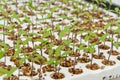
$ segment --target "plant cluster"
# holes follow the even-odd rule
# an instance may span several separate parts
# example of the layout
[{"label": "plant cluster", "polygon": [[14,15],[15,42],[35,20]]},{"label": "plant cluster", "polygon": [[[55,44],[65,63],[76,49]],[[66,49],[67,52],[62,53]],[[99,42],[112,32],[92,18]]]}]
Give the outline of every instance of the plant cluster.
[{"label": "plant cluster", "polygon": [[116,9],[111,11],[118,13],[117,18],[111,15],[110,16],[110,12],[106,13],[100,9],[100,6],[106,6],[104,1],[100,0],[94,0],[99,6],[94,5],[96,4],[87,3],[83,0],[26,0],[0,0],[0,76],[4,76],[3,80],[21,80],[21,77],[26,76],[34,80],[35,76],[39,80],[46,79],[46,75],[42,75],[48,72],[52,75],[49,76],[54,79],[63,79],[66,75],[61,71],[63,68],[71,74],[84,74],[84,70],[80,64],[84,65],[88,70],[97,70],[101,69],[101,65],[96,62],[99,61],[105,66],[111,66],[116,64],[115,60],[111,58],[115,57],[115,59],[120,61],[119,50],[120,42],[119,37],[120,39],[120,20],[119,22],[120,8],[114,8]]}]

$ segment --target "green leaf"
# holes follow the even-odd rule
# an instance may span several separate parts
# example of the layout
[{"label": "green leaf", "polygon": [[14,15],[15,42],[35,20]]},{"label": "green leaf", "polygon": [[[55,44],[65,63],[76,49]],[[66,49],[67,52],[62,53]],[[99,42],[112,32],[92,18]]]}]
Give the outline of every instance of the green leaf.
[{"label": "green leaf", "polygon": [[7,20],[7,18],[0,18],[0,21]]},{"label": "green leaf", "polygon": [[5,3],[7,1],[5,0],[0,0]]},{"label": "green leaf", "polygon": [[119,47],[119,42],[114,42],[113,44],[117,50]]},{"label": "green leaf", "polygon": [[12,11],[11,19],[12,18],[17,18],[17,15],[15,11]]},{"label": "green leaf", "polygon": [[100,36],[100,41],[104,42],[106,38],[108,35],[109,34],[104,34],[101,38]]},{"label": "green leaf", "polygon": [[28,23],[32,23],[32,22],[28,16],[26,14],[24,17],[24,20],[28,22]]},{"label": "green leaf", "polygon": [[60,30],[60,24],[56,24],[56,27],[55,28],[59,30]]},{"label": "green leaf", "polygon": [[60,35],[60,38],[64,37],[65,33],[65,30],[63,30],[61,31],[59,37]]},{"label": "green leaf", "polygon": [[69,2],[67,0],[63,0],[63,3],[67,4]]},{"label": "green leaf", "polygon": [[37,20],[43,21],[47,19],[48,18],[40,18]]},{"label": "green leaf", "polygon": [[100,4],[106,8],[108,6],[104,3],[102,3]]},{"label": "green leaf", "polygon": [[73,43],[69,44],[72,46],[77,46]]},{"label": "green leaf", "polygon": [[117,12],[119,12],[119,8],[116,7],[115,10]]},{"label": "green leaf", "polygon": [[108,23],[105,25],[105,29],[108,29],[109,28],[111,24],[109,23]]},{"label": "green leaf", "polygon": [[27,32],[23,30],[18,30],[18,34],[27,34]]},{"label": "green leaf", "polygon": [[62,45],[57,47],[55,52],[55,56],[60,56],[61,54],[61,49],[64,47]]},{"label": "green leaf", "polygon": [[15,58],[21,53],[20,40],[17,40],[16,42],[17,44],[15,46],[15,50],[16,50],[13,57]]},{"label": "green leaf", "polygon": [[40,47],[38,46],[35,47],[37,48],[41,48],[42,46],[42,48],[46,46],[46,44],[50,41],[48,40],[39,39],[35,40],[41,42],[40,46],[41,45]]},{"label": "green leaf", "polygon": [[2,76],[6,74],[7,72],[7,70],[3,68],[0,68],[0,76]]},{"label": "green leaf", "polygon": [[12,75],[13,73],[14,72],[18,69],[14,67],[11,69],[10,68],[10,72],[9,70],[7,74],[8,77]]},{"label": "green leaf", "polygon": [[61,16],[59,17],[65,19],[68,18],[66,15],[61,15],[63,16]]},{"label": "green leaf", "polygon": [[113,31],[116,33],[120,33],[120,29],[117,29]]},{"label": "green leaf", "polygon": [[96,4],[99,4],[99,1],[98,0],[94,0],[98,3]]},{"label": "green leaf", "polygon": [[86,14],[88,17],[91,16],[89,12],[86,12]]},{"label": "green leaf", "polygon": [[3,28],[4,26],[4,24],[0,24],[0,28]]},{"label": "green leaf", "polygon": [[45,38],[51,35],[50,31],[45,31],[44,35],[43,33],[43,38]]},{"label": "green leaf", "polygon": [[70,26],[65,26],[64,31],[67,32],[70,30]]},{"label": "green leaf", "polygon": [[20,46],[18,50],[17,48],[17,52],[16,50],[13,57],[15,58],[19,55],[21,51]]},{"label": "green leaf", "polygon": [[3,76],[5,74],[2,72],[0,72],[0,76]]},{"label": "green leaf", "polygon": [[33,1],[31,0],[28,1],[28,6],[33,9],[35,8],[33,5]]},{"label": "green leaf", "polygon": [[50,43],[49,46],[51,48],[55,45],[52,43]]},{"label": "green leaf", "polygon": [[109,38],[111,42],[115,39],[111,38],[113,37]]},{"label": "green leaf", "polygon": [[5,74],[9,73],[8,72],[8,70],[4,68],[0,68],[0,72],[4,73]]},{"label": "green leaf", "polygon": [[89,40],[90,36],[86,35],[84,40],[87,41]]},{"label": "green leaf", "polygon": [[51,18],[52,14],[51,16],[51,13],[48,13],[47,15],[47,19]]},{"label": "green leaf", "polygon": [[10,33],[8,32],[0,32],[0,34],[8,35]]},{"label": "green leaf", "polygon": [[0,59],[3,58],[4,54],[5,53],[1,50],[3,49],[0,49]]},{"label": "green leaf", "polygon": [[95,50],[94,48],[90,48],[90,53],[93,54]]},{"label": "green leaf", "polygon": [[39,63],[40,62],[38,58],[32,58],[32,61],[34,61]]},{"label": "green leaf", "polygon": [[51,10],[53,13],[56,9],[57,11],[57,7],[56,6],[52,8]]},{"label": "green leaf", "polygon": [[45,63],[49,65],[52,64],[54,64],[56,60],[55,58],[50,58],[50,60],[46,62]]},{"label": "green leaf", "polygon": [[22,57],[19,61],[21,66],[24,62],[25,62],[26,58],[25,56],[23,59]]},{"label": "green leaf", "polygon": [[14,31],[14,26],[17,24],[9,24],[6,28],[9,30]]},{"label": "green leaf", "polygon": [[44,57],[39,54],[33,54],[36,56],[40,58],[42,58]]},{"label": "green leaf", "polygon": [[0,46],[4,47],[4,49],[5,51],[9,49],[9,46],[3,42],[2,43],[1,41]]},{"label": "green leaf", "polygon": [[60,63],[60,59],[59,61],[55,61],[54,65],[55,63],[55,66],[58,66]]},{"label": "green leaf", "polygon": [[35,49],[40,49],[40,46],[39,45],[35,45]]},{"label": "green leaf", "polygon": [[65,56],[71,53],[73,51],[64,51],[66,52],[62,53],[62,56]]},{"label": "green leaf", "polygon": [[112,5],[112,0],[109,0],[110,5]]},{"label": "green leaf", "polygon": [[119,30],[120,28],[120,23],[116,23],[116,25],[118,28]]},{"label": "green leaf", "polygon": [[22,40],[16,40],[17,47],[18,46],[20,46],[20,41]]},{"label": "green leaf", "polygon": [[66,44],[64,45],[67,45],[71,43],[71,40],[64,40],[62,41]]},{"label": "green leaf", "polygon": [[40,44],[42,44],[42,48],[43,47],[47,44],[49,40],[45,40]]},{"label": "green leaf", "polygon": [[83,50],[85,45],[84,44],[80,44],[80,45],[79,49],[82,50]]},{"label": "green leaf", "polygon": [[18,22],[22,24],[23,23],[18,16],[19,15],[15,13],[17,12],[13,11],[12,12],[11,18],[18,20]]},{"label": "green leaf", "polygon": [[95,43],[91,43],[93,44],[89,45],[89,50],[92,55],[95,51],[95,47],[94,49]]},{"label": "green leaf", "polygon": [[6,12],[4,8],[2,7],[4,6],[0,6],[0,12],[1,10],[2,14],[6,14]]},{"label": "green leaf", "polygon": [[90,32],[89,34],[94,37],[97,37],[97,34],[93,32]]},{"label": "green leaf", "polygon": [[26,45],[30,40],[31,42],[31,38],[27,38],[24,42],[23,40],[23,45]]},{"label": "green leaf", "polygon": [[73,2],[76,0],[71,0]]},{"label": "green leaf", "polygon": [[51,55],[52,55],[54,51],[52,50],[54,49],[49,49],[48,54]]}]

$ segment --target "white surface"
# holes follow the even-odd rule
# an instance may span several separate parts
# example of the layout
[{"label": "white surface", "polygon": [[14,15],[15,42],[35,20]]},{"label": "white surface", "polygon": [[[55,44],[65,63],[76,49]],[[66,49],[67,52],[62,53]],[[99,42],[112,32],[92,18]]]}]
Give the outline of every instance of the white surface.
[{"label": "white surface", "polygon": [[[112,0],[112,3],[120,7],[120,0]],[[111,0],[106,0],[109,1]]]},{"label": "white surface", "polygon": [[120,78],[115,78],[117,79],[110,79],[113,80],[120,80]]},{"label": "white surface", "polygon": [[[103,80],[102,78],[105,77],[107,78],[105,79],[104,80],[109,80],[109,77],[111,74],[113,79],[116,75],[120,75],[120,61],[117,60],[115,56],[113,56],[110,58],[116,60],[116,65],[110,67],[108,66],[104,67],[106,68],[102,70],[101,69],[94,71],[86,69],[85,65],[87,64],[83,64],[79,63],[77,66],[77,67],[81,67],[82,68],[84,72],[82,74],[71,76],[72,75],[68,72],[68,68],[65,68],[61,67],[63,68],[59,71],[62,72],[65,74],[65,78],[61,80]],[[52,73],[46,73],[47,75],[45,79],[46,80],[54,80],[50,78],[50,74]],[[102,65],[101,60],[96,60],[98,61],[92,60],[95,62],[96,62],[101,66],[103,66],[103,63]],[[25,78],[27,77],[21,77],[20,76],[21,80],[26,80],[24,79],[30,80],[30,77]],[[9,58],[7,58],[7,62],[10,64],[14,64],[10,62],[9,63]],[[34,65],[37,69],[39,66],[35,64]],[[6,42],[10,43],[11,42],[7,40]],[[0,79],[1,80],[3,80],[1,76]],[[107,56],[108,56],[108,54],[104,54]],[[17,74],[17,71],[14,73]],[[12,41],[11,44],[12,46]],[[108,44],[109,46],[109,43]]]}]

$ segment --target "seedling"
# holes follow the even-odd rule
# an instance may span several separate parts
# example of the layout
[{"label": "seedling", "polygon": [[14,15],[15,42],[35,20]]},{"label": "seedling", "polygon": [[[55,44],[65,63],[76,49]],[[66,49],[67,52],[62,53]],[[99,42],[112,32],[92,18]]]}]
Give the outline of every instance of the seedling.
[{"label": "seedling", "polygon": [[[103,64],[108,65],[115,64],[115,62],[111,60],[113,56],[112,56],[114,51],[118,54],[119,45],[120,45],[119,41],[120,27],[119,22],[119,18],[115,19],[108,14],[105,14],[99,7],[103,6],[106,8],[105,1],[101,0],[92,0],[93,5],[90,3],[88,4],[82,0],[77,1],[75,0],[36,0],[21,1],[15,0],[14,2],[12,1],[1,0],[0,3],[0,35],[3,37],[0,37],[0,60],[5,59],[3,62],[0,62],[0,75],[4,75],[7,74],[8,78],[5,79],[12,79],[16,77],[17,79],[21,79],[20,75],[26,76],[27,77],[31,77],[31,80],[35,80],[33,79],[36,78],[40,80],[49,75],[44,76],[42,73],[49,74],[44,72],[51,72],[50,74],[51,78],[56,79],[61,79],[65,77],[66,80],[66,74],[70,73],[75,74],[79,74],[83,72],[84,70],[83,65],[87,68],[91,70],[95,70],[99,69],[99,65],[97,64],[98,60],[104,59],[102,62]],[[6,64],[6,59],[10,57],[10,61],[14,63],[16,67],[11,67],[10,69],[10,66]],[[112,5],[112,0],[110,0],[109,11],[115,12],[119,14],[120,14],[120,10],[116,7],[114,11],[110,10],[110,6]],[[101,58],[101,54],[103,50],[104,55],[104,50],[108,51],[109,53],[110,51],[109,56],[103,55],[105,57]],[[65,68],[68,69],[68,73],[64,72],[60,72]],[[15,73],[13,72],[17,70],[18,74],[17,76],[13,74]],[[108,42],[111,43],[110,48],[109,50],[109,47]],[[91,61],[90,64],[83,64],[88,62]],[[94,3],[95,1],[98,5],[98,7]],[[119,60],[119,56],[116,55],[118,60]],[[114,40],[115,35],[117,37],[117,41],[116,38]],[[16,8],[12,8],[13,5]],[[114,25],[116,29],[113,28]],[[100,49],[104,49],[102,50],[100,51]],[[113,48],[115,47],[116,49]],[[105,58],[107,57],[108,59]],[[94,64],[93,62],[94,59]]]}]

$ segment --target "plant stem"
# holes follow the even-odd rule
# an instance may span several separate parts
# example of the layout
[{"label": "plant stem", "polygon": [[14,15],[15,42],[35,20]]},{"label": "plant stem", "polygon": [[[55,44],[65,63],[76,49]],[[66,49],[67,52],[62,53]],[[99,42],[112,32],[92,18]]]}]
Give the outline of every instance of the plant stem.
[{"label": "plant stem", "polygon": [[[76,55],[74,59],[73,69],[75,70],[76,59]],[[73,40],[73,45],[74,43],[73,48],[73,52],[74,54],[75,46],[75,42]],[[75,71],[74,72],[75,74]]]},{"label": "plant stem", "polygon": [[42,47],[42,45],[40,49],[41,55],[42,56],[43,56]]},{"label": "plant stem", "polygon": [[80,45],[82,42],[82,32],[80,35]]},{"label": "plant stem", "polygon": [[118,33],[117,42],[119,42],[119,35]]},{"label": "plant stem", "polygon": [[93,54],[91,54],[91,61],[90,66],[91,64],[90,68],[92,69],[93,59]]},{"label": "plant stem", "polygon": [[100,54],[99,43],[98,45],[98,54],[100,60]]},{"label": "plant stem", "polygon": [[[20,66],[19,64],[18,71],[18,79],[20,80]],[[18,37],[20,35],[17,35],[17,40],[19,40]],[[19,54],[18,53],[18,58],[20,58]],[[16,40],[13,41],[16,43]],[[14,48],[15,50],[15,45]]]},{"label": "plant stem", "polygon": [[42,73],[41,71],[42,67],[42,64],[39,64],[40,71],[39,74],[39,80],[41,80],[42,76],[41,77]]},{"label": "plant stem", "polygon": [[[55,73],[56,74],[57,74],[57,67],[55,64],[55,71],[54,69]],[[56,76],[55,74],[55,78],[57,78],[57,75]]]},{"label": "plant stem", "polygon": [[18,1],[16,0],[16,10],[18,13]]},{"label": "plant stem", "polygon": [[[109,62],[111,54],[113,50],[113,39],[111,42],[111,47],[110,52],[108,58],[108,62]],[[113,38],[113,32],[112,34],[112,40]]]},{"label": "plant stem", "polygon": [[57,73],[59,74],[60,69],[60,65],[58,65],[58,69]]},{"label": "plant stem", "polygon": [[[4,21],[3,32],[3,41],[5,44],[5,36],[4,31],[5,33],[5,19]],[[6,66],[6,54],[3,56],[5,56],[4,61]]]}]

